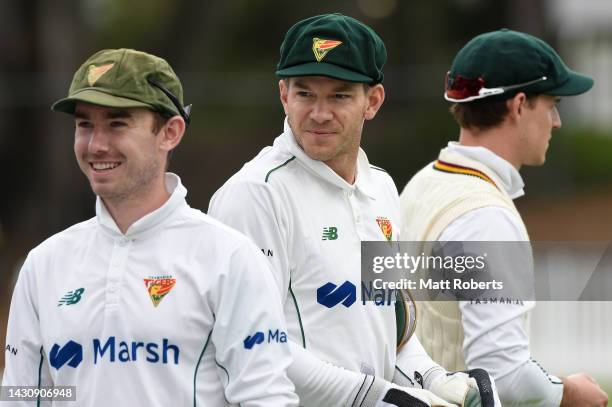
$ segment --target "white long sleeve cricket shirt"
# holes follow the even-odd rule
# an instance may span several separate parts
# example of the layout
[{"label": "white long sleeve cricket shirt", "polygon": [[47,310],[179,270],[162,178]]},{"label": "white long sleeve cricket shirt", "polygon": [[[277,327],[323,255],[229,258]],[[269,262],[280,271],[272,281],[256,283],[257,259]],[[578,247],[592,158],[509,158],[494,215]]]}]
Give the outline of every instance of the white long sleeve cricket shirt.
[{"label": "white long sleeve cricket shirt", "polygon": [[[364,152],[359,150],[356,183],[349,184],[324,163],[309,158],[297,143],[286,120],[284,132],[224,184],[211,199],[208,214],[250,236],[270,261],[281,293],[295,360],[289,371],[303,406],[352,405],[369,390],[370,383],[360,372],[391,381],[394,375],[396,359],[395,295],[390,298],[389,292],[361,286],[361,241],[396,241],[398,237],[399,198],[393,180],[384,170],[370,165]],[[373,302],[364,298],[377,298]]]},{"label": "white long sleeve cricket shirt", "polygon": [[[280,300],[269,266],[259,250],[244,236],[188,206],[185,200],[186,190],[174,174],[166,174],[166,187],[172,195],[163,206],[132,224],[124,236],[98,197],[95,217],[56,234],[31,251],[20,273],[12,300],[7,337],[6,365],[3,381],[4,386],[76,386],[77,402],[54,403],[53,405],[106,406],[296,406],[299,402],[285,371],[291,360]],[[35,405],[30,401],[10,405]]]}]

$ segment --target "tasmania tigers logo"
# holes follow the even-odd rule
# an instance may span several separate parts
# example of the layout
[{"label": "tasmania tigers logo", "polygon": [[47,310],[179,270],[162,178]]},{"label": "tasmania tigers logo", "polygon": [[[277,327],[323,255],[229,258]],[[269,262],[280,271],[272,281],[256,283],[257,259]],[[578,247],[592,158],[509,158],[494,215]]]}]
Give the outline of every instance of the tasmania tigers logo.
[{"label": "tasmania tigers logo", "polygon": [[343,43],[341,41],[316,38],[313,38],[313,44],[312,49],[317,62],[321,62],[321,61],[327,54],[327,53]]},{"label": "tasmania tigers logo", "polygon": [[114,63],[99,66],[93,65],[89,66],[87,75],[87,79],[89,86],[93,86],[98,80],[114,66]]},{"label": "tasmania tigers logo", "polygon": [[156,277],[145,278],[144,281],[146,288],[154,306],[157,307],[161,301],[170,291],[176,283],[176,279],[171,276],[158,276]]},{"label": "tasmania tigers logo", "polygon": [[388,241],[392,241],[392,225],[389,219],[385,217],[377,217],[377,219],[376,220],[382,232]]}]

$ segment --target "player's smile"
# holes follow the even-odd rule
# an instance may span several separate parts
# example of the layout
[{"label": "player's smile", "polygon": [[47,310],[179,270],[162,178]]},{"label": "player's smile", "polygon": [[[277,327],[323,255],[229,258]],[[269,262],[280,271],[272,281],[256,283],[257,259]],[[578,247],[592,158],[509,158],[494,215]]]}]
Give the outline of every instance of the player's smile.
[{"label": "player's smile", "polygon": [[97,163],[90,163],[90,164],[94,170],[98,171],[102,171],[109,170],[113,169],[122,164],[120,163],[106,162],[101,162]]},{"label": "player's smile", "polygon": [[357,156],[364,121],[373,118],[384,98],[384,91],[381,87],[366,89],[362,83],[353,83],[322,76],[293,77],[288,81],[281,80],[279,84],[282,103],[296,142],[310,159],[324,162],[332,169],[351,182],[354,176],[354,164]]},{"label": "player's smile", "polygon": [[90,166],[94,172],[98,172],[105,173],[109,172],[121,165],[121,163],[119,162],[90,162]]},{"label": "player's smile", "polygon": [[338,131],[324,130],[306,130],[305,133],[311,135],[312,137],[319,138],[325,138],[332,137],[339,133]]},{"label": "player's smile", "polygon": [[79,102],[75,114],[75,151],[80,167],[89,179],[93,191],[106,201],[113,200],[118,202],[127,198],[149,191],[151,187],[163,174],[162,162],[165,153],[158,148],[161,138],[153,132],[153,113],[145,109],[113,109]]}]

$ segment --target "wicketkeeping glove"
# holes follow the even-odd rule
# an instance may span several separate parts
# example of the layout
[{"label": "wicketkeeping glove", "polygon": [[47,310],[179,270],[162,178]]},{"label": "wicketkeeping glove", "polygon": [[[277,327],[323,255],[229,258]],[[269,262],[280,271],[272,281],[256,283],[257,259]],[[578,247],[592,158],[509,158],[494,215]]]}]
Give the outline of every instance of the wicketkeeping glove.
[{"label": "wicketkeeping glove", "polygon": [[455,404],[451,404],[445,401],[431,392],[427,390],[422,389],[401,387],[391,383],[389,385],[380,401],[376,405],[376,407],[428,407],[430,406],[455,407]]},{"label": "wicketkeeping glove", "polygon": [[366,381],[360,392],[363,395],[356,397],[356,405],[367,407],[456,407],[456,405],[448,403],[428,390],[417,388],[402,387],[387,381],[369,376],[372,379],[370,387]]},{"label": "wicketkeeping glove", "polygon": [[474,369],[466,372],[451,372],[439,375],[433,379],[429,388],[433,393],[442,398],[463,407],[501,407],[494,383],[490,378],[487,372],[482,369]]}]

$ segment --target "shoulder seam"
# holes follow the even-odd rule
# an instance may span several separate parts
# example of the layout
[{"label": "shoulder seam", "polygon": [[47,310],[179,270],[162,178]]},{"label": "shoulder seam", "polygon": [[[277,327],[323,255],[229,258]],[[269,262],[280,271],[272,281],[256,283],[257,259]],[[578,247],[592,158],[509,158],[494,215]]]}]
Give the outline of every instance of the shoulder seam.
[{"label": "shoulder seam", "polygon": [[265,181],[267,183],[271,173],[282,167],[286,165],[297,157],[293,156],[287,160],[283,163],[273,168],[266,174]]}]

